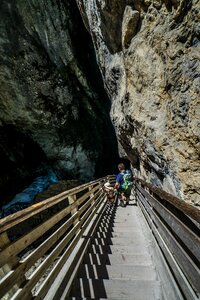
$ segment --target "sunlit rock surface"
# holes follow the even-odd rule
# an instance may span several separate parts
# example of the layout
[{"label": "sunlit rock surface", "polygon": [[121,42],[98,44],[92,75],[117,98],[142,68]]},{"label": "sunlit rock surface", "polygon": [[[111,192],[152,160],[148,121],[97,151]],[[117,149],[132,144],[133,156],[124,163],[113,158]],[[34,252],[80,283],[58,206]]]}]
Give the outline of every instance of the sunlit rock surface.
[{"label": "sunlit rock surface", "polygon": [[199,41],[200,37],[200,0],[157,0],[153,1],[145,0],[106,0],[102,1],[94,0],[76,0],[85,24],[91,34],[95,48],[98,62],[100,67],[106,89],[112,101],[112,117],[117,133],[118,139],[133,165],[138,167],[142,177],[187,201],[200,204],[200,97],[199,93],[200,85],[200,65],[199,61],[200,55]]},{"label": "sunlit rock surface", "polygon": [[59,179],[72,179],[89,180],[95,176],[101,176],[112,172],[117,153],[115,134],[109,116],[110,102],[104,90],[102,81],[97,64],[91,38],[84,25],[75,1],[31,0],[1,0],[0,5],[0,144],[0,203],[5,202],[4,197],[12,198],[17,193],[33,182],[36,177],[43,175],[46,166],[52,167]]}]

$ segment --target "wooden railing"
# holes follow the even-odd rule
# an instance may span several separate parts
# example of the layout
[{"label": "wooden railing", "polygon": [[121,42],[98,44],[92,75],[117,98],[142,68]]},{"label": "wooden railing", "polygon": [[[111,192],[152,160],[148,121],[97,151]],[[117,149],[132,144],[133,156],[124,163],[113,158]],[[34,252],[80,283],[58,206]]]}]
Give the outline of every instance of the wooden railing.
[{"label": "wooden railing", "polygon": [[200,220],[200,210],[192,205],[188,204],[174,196],[139,179],[136,179],[136,193],[138,202],[161,249],[182,293],[185,299],[189,300],[200,299]]},{"label": "wooden railing", "polygon": [[[59,292],[64,288],[67,292],[66,283],[70,285],[72,278],[76,271],[76,265],[80,261],[89,241],[87,237],[91,236],[100,217],[105,208],[105,197],[101,186],[109,179],[114,184],[114,176],[108,176],[64,192],[0,220],[0,299],[59,299]],[[176,280],[184,299],[191,300],[200,299],[200,210],[161,190],[139,179],[136,179],[135,190],[138,202],[157,241],[171,271]]]},{"label": "wooden railing", "polygon": [[[102,186],[108,179],[112,181],[114,177],[108,176],[97,180],[77,187],[41,202],[0,220],[0,299],[24,299],[43,299],[52,284],[70,257],[73,251],[88,227],[89,224],[95,223],[99,213],[105,205],[105,197],[102,188]],[[81,255],[81,251],[83,247],[83,242],[78,248],[77,255]],[[67,268],[64,273],[70,272],[70,268]]]}]

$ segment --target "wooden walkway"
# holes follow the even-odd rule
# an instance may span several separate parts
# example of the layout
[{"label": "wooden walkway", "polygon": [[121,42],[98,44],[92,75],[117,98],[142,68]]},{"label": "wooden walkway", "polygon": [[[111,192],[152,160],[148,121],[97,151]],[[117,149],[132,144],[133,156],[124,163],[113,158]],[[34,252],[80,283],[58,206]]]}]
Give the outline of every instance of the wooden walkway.
[{"label": "wooden walkway", "polygon": [[114,176],[108,176],[82,185],[52,197],[0,220],[0,299],[7,300],[44,300],[90,299],[163,300],[200,300],[200,210],[193,206],[138,178],[135,180],[134,193],[137,200],[137,206],[131,203],[127,207],[113,206],[108,206],[102,186],[109,180],[113,185],[115,180]]},{"label": "wooden walkway", "polygon": [[[124,208],[119,206],[111,207],[107,208],[98,226],[94,235],[90,237],[91,241],[78,272],[77,276],[73,283],[69,299],[122,299],[139,300],[178,299],[182,299],[181,295],[170,286],[170,293],[165,291],[166,286],[166,282],[162,282],[168,274],[166,269],[165,275],[160,278],[153,259],[155,255],[155,250],[153,246],[153,238],[139,207],[130,204]],[[168,290],[171,283],[167,283]]]}]

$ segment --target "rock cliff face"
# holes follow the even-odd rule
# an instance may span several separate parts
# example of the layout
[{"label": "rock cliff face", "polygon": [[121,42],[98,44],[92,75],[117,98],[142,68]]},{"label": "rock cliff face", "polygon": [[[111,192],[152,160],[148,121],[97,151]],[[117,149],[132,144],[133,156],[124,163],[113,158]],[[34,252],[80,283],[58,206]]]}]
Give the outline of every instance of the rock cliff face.
[{"label": "rock cliff face", "polygon": [[200,0],[194,0],[101,0],[76,0],[85,25],[91,34],[106,89],[112,101],[112,119],[116,129],[118,138],[123,150],[134,166],[138,168],[142,177],[187,201],[196,203],[200,202],[200,98],[199,94],[200,82],[199,44],[200,36]]},{"label": "rock cliff face", "polygon": [[0,106],[0,179],[1,201],[4,196],[11,197],[37,176],[45,172],[47,166],[52,166],[59,178],[74,178],[86,180],[109,173],[113,168],[113,163],[117,157],[117,151],[115,133],[109,118],[110,102],[104,90],[101,76],[97,64],[91,38],[84,25],[75,1],[53,0],[2,0],[0,4]]}]

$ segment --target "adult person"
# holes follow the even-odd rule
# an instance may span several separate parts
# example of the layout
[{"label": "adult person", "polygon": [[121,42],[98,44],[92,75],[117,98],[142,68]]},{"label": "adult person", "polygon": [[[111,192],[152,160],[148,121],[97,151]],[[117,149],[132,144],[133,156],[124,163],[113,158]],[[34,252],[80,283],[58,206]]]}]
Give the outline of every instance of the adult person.
[{"label": "adult person", "polygon": [[133,185],[133,176],[131,170],[126,170],[125,166],[123,163],[119,163],[118,166],[119,173],[116,178],[116,182],[114,188],[117,192],[118,198],[120,201],[120,205],[123,207],[127,204],[129,203],[129,199]]}]

